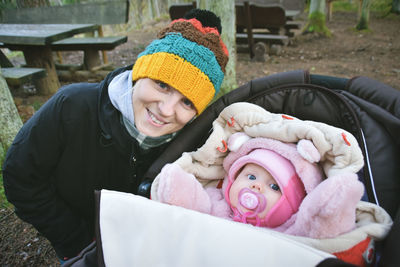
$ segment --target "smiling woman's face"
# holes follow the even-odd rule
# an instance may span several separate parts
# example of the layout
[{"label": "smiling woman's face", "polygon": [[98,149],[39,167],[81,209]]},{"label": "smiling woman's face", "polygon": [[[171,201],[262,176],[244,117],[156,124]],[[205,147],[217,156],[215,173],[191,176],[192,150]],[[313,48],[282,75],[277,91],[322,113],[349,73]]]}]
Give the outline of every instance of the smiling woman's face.
[{"label": "smiling woman's face", "polygon": [[142,133],[148,136],[156,137],[175,132],[183,128],[197,113],[195,108],[191,101],[179,92],[165,83],[146,78],[142,78],[135,82],[132,98],[135,122],[136,128]]}]

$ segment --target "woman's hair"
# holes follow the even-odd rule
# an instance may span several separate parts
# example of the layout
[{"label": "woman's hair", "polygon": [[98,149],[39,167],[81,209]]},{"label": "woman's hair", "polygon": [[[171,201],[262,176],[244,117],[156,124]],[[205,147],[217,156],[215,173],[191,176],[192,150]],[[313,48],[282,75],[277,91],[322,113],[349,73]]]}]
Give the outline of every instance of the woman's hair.
[{"label": "woman's hair", "polygon": [[154,40],[143,52],[139,54],[136,62],[133,67],[132,74],[133,81],[143,78],[149,78],[166,83],[180,92],[191,101],[199,114],[203,111],[219,90],[224,77],[225,69],[228,59],[228,52],[226,47],[221,38],[220,33],[222,29],[219,17],[210,11],[197,9],[193,9],[186,14],[184,18],[175,20],[158,33],[158,39]]}]

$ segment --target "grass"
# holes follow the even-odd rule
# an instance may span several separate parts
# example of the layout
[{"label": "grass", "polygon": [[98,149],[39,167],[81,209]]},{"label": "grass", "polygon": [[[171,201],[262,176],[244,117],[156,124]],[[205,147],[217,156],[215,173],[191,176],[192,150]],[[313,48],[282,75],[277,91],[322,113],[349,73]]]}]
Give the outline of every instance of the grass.
[{"label": "grass", "polygon": [[[359,0],[351,0],[353,1],[345,0],[339,0],[341,1],[337,1],[333,2],[333,7],[334,11],[340,11],[357,12],[359,7]],[[382,14],[386,14],[390,12],[391,8],[392,0],[371,0],[371,2],[370,11],[377,12]]]},{"label": "grass", "polygon": [[5,196],[5,193],[3,184],[2,169],[4,159],[6,154],[1,144],[0,145],[0,209],[5,208],[10,208],[11,206],[11,205],[7,200]]},{"label": "grass", "polygon": [[38,111],[40,108],[44,103],[39,101],[34,101],[34,103],[32,105],[35,111]]},{"label": "grass", "polygon": [[3,180],[1,172],[0,175],[0,209],[5,208],[11,208],[11,205],[7,200],[5,196],[5,194],[3,184]]},{"label": "grass", "polygon": [[343,0],[341,1],[337,1],[333,2],[333,10],[336,11],[356,11],[358,10],[358,0],[354,0],[351,2],[347,0]]}]

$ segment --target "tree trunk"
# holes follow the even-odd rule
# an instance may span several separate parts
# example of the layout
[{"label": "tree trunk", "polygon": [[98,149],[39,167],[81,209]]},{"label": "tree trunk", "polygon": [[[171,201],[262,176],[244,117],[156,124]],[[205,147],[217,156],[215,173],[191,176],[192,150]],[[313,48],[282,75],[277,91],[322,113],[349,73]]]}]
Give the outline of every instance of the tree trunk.
[{"label": "tree trunk", "polygon": [[154,18],[153,14],[152,1],[150,0],[147,1],[147,6],[148,16],[149,20],[152,20]]},{"label": "tree trunk", "polygon": [[396,14],[400,14],[400,0],[393,0],[392,5],[391,12]]},{"label": "tree trunk", "polygon": [[8,148],[11,144],[15,136],[23,124],[13,100],[12,96],[5,80],[1,74],[1,68],[0,71],[0,123],[1,127],[0,128],[0,166],[2,166],[4,158],[4,154]]},{"label": "tree trunk", "polygon": [[311,0],[310,5],[308,21],[306,26],[304,29],[303,33],[317,33],[322,34],[326,36],[330,36],[331,34],[329,30],[326,26],[325,5],[325,0]]},{"label": "tree trunk", "polygon": [[160,8],[159,1],[157,0],[153,0],[152,2],[152,6],[154,18],[156,18],[160,17],[161,13],[160,12]]},{"label": "tree trunk", "polygon": [[227,64],[226,69],[225,77],[223,82],[219,94],[216,96],[218,97],[229,92],[237,87],[236,74],[236,42],[235,37],[236,29],[235,4],[235,0],[221,0],[217,1],[209,0],[197,0],[197,7],[203,9],[207,9],[213,12],[221,18],[222,29],[222,41],[226,44],[229,54],[229,60]]},{"label": "tree trunk", "polygon": [[369,17],[371,1],[369,0],[363,0],[362,2],[362,6],[360,7],[360,11],[359,20],[356,26],[356,29],[359,30],[364,30],[368,29]]},{"label": "tree trunk", "polygon": [[134,25],[135,28],[140,28],[142,27],[143,13],[143,0],[130,0],[130,12],[132,12],[132,18],[129,19]]}]

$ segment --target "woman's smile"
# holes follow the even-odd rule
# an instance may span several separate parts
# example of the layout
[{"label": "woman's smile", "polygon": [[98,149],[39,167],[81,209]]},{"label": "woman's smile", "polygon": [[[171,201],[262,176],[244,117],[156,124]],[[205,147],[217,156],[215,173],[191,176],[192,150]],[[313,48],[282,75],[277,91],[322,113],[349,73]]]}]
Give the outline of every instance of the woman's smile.
[{"label": "woman's smile", "polygon": [[168,123],[164,121],[163,122],[160,118],[159,120],[156,115],[149,110],[147,108],[148,116],[149,114],[149,119],[150,123],[157,127],[161,127],[166,124]]}]

